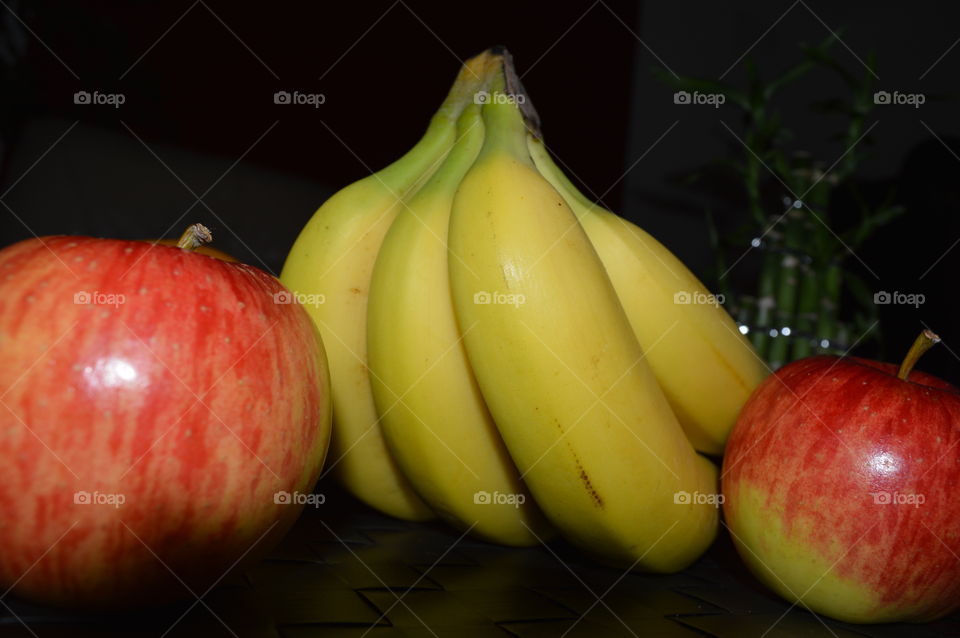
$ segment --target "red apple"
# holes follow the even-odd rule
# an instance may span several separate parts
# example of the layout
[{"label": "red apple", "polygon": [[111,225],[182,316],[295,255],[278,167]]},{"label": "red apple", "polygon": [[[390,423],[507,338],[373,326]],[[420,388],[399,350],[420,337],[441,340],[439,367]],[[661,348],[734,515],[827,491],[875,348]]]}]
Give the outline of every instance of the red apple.
[{"label": "red apple", "polygon": [[811,357],[785,366],[762,383],[743,407],[726,448],[722,477],[726,521],[738,551],[756,576],[785,598],[818,613],[849,622],[927,621],[946,615],[960,606],[960,390],[934,376],[909,371],[919,354],[939,339],[927,330],[916,342],[898,374],[897,366],[857,358]]},{"label": "red apple", "polygon": [[304,309],[286,302],[288,293],[276,279],[249,265],[227,262],[184,250],[141,242],[59,236],[25,241],[0,250],[0,544],[0,588],[43,602],[65,605],[111,606],[202,595],[232,568],[261,556],[294,522],[317,479],[331,433],[327,363],[320,338]]}]

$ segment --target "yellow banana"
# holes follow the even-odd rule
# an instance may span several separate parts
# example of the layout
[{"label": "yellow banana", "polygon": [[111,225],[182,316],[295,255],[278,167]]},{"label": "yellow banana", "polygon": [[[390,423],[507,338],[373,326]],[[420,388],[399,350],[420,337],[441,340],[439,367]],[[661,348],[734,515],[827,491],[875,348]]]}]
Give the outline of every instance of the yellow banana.
[{"label": "yellow banana", "polygon": [[327,467],[351,493],[374,508],[391,515],[410,520],[427,520],[434,515],[416,494],[391,457],[382,436],[370,389],[366,351],[366,309],[371,273],[382,239],[403,203],[432,175],[452,146],[456,135],[456,121],[465,105],[471,102],[491,60],[486,52],[466,62],[440,110],[433,117],[423,138],[404,156],[382,170],[344,188],[325,202],[305,225],[287,257],[280,278],[311,315],[320,330],[328,354],[333,408],[333,430]]},{"label": "yellow banana", "polygon": [[398,215],[385,238],[374,267],[368,309],[368,355],[373,393],[389,449],[424,501],[444,520],[487,540],[509,545],[534,545],[547,531],[548,525],[525,488],[483,400],[467,360],[450,295],[446,240],[452,200],[460,181],[473,162],[484,140],[479,104],[471,104],[458,121],[458,139],[444,163]]},{"label": "yellow banana", "polygon": [[534,497],[549,519],[573,543],[609,561],[651,571],[674,572],[694,561],[712,542],[718,526],[718,508],[710,501],[717,489],[717,468],[694,451],[660,390],[599,257],[562,196],[540,175],[528,153],[525,122],[517,106],[518,84],[508,68],[508,80],[498,74],[482,113],[486,129],[483,148],[455,194],[449,229],[449,266],[454,304],[470,362],[486,402],[509,451]]},{"label": "yellow banana", "polygon": [[540,138],[528,132],[528,150],[539,171],[563,197],[576,215],[603,263],[652,370],[686,435],[697,450],[720,456],[741,408],[753,390],[768,374],[768,370],[718,300],[676,256],[641,228],[590,201],[570,181],[553,161]]}]

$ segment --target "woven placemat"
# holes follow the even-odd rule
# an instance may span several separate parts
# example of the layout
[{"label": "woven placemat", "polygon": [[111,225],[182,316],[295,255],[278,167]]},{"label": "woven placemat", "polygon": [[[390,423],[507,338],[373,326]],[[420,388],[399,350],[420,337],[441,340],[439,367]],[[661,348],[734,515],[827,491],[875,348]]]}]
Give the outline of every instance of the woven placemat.
[{"label": "woven placemat", "polygon": [[8,595],[0,609],[0,638],[85,638],[95,636],[241,638],[438,637],[521,637],[716,636],[720,637],[869,636],[960,636],[960,616],[924,625],[859,626],[836,622],[790,606],[764,589],[744,568],[724,532],[706,555],[685,571],[670,576],[629,573],[596,564],[562,542],[531,549],[504,548],[476,541],[438,524],[414,524],[388,518],[362,506],[333,486],[323,485],[326,504],[306,510],[297,525],[269,558],[242,575],[218,586],[199,604],[110,616],[81,614],[39,607]]}]

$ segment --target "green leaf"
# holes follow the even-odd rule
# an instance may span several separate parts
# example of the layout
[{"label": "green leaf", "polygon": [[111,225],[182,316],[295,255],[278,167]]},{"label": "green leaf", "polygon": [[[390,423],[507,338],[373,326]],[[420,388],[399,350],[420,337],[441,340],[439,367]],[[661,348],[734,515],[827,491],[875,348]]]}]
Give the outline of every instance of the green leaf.
[{"label": "green leaf", "polygon": [[770,101],[778,91],[796,80],[808,72],[814,65],[812,61],[808,60],[797,64],[779,75],[774,81],[762,88],[762,96],[765,101]]},{"label": "green leaf", "polygon": [[850,232],[845,234],[845,241],[853,248],[857,248],[877,230],[901,215],[905,212],[905,208],[898,205],[891,205],[879,209],[869,213],[863,217],[859,225]]},{"label": "green leaf", "polygon": [[876,305],[874,302],[874,291],[871,287],[867,285],[863,279],[858,273],[848,272],[845,281],[847,290],[858,306],[866,313],[871,316],[876,316]]}]

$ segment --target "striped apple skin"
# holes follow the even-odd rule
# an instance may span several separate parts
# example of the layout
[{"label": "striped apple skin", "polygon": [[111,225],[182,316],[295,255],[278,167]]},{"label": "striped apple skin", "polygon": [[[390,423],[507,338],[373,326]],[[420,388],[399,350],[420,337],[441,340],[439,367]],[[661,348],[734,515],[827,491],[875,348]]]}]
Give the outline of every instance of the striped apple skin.
[{"label": "striped apple skin", "polygon": [[896,378],[897,366],[850,357],[817,356],[797,361],[778,370],[760,385],[742,409],[727,446],[722,473],[725,519],[741,556],[756,575],[786,599],[838,619],[853,622],[925,621],[946,615],[960,607],[960,394],[957,388],[933,376],[914,370],[906,382]]},{"label": "striped apple skin", "polygon": [[301,506],[274,502],[276,492],[311,493],[323,462],[330,435],[329,381],[321,339],[303,308],[283,297],[284,289],[276,279],[254,267],[142,242],[59,236],[23,241],[0,252],[0,591],[12,586],[22,596],[61,605],[109,606],[156,602],[202,594],[236,563],[239,568],[265,553],[295,521]]}]

